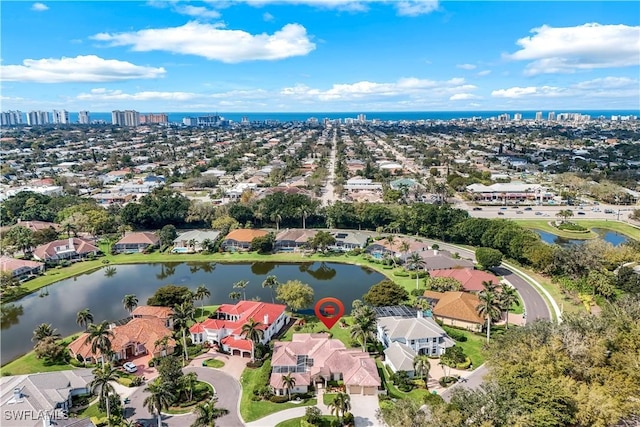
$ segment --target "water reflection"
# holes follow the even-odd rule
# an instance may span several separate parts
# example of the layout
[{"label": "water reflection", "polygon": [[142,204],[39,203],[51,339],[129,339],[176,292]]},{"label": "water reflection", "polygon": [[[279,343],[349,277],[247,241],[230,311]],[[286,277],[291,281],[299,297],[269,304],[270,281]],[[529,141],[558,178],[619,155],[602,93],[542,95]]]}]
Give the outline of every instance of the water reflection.
[{"label": "water reflection", "polygon": [[0,329],[6,329],[13,325],[18,324],[20,316],[24,314],[24,310],[22,305],[9,304],[2,304],[1,308],[0,321]]},{"label": "water reflection", "polygon": [[[540,236],[542,241],[549,244],[556,244],[562,246],[566,246],[574,244],[581,244],[587,241],[583,239],[568,239],[546,231],[538,230],[534,231]],[[599,237],[614,246],[618,246],[630,240],[628,237],[620,233],[614,231],[594,228],[593,231],[597,233]]]},{"label": "water reflection", "polygon": [[267,275],[276,267],[276,263],[264,262],[255,262],[251,264],[251,272],[255,275]]}]

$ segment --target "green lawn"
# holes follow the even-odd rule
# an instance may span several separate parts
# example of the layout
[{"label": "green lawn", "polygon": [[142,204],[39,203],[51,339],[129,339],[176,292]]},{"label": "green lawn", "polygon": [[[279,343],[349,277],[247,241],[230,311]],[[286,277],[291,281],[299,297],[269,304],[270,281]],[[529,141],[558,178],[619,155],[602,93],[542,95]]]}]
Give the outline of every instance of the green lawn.
[{"label": "green lawn", "polygon": [[516,294],[518,300],[518,304],[514,302],[511,306],[509,311],[512,313],[517,314],[523,314],[524,312],[524,304],[519,294]]},{"label": "green lawn", "polygon": [[[606,229],[618,232],[636,240],[640,240],[640,228],[630,225],[626,223],[612,220],[587,220],[572,218],[570,222],[574,222],[588,229],[596,228],[601,229]],[[544,231],[563,237],[571,239],[590,239],[598,237],[597,233],[591,231],[588,233],[573,233],[560,230],[548,224],[549,219],[516,219],[515,222],[527,228],[534,229],[538,229]]]},{"label": "green lawn", "polygon": [[101,412],[98,407],[98,403],[97,402],[95,403],[90,405],[83,411],[79,414],[78,413],[78,418],[86,418],[95,417],[99,418],[106,417],[106,413],[105,412]]},{"label": "green lawn", "polygon": [[195,317],[197,322],[201,322],[205,320],[213,313],[218,309],[219,305],[206,305],[202,308],[198,306],[196,308],[196,315]]},{"label": "green lawn", "polygon": [[[34,351],[30,351],[30,352],[8,363],[0,368],[0,372],[2,376],[11,375],[19,375],[35,373],[59,371],[64,370],[75,369],[72,365],[66,363],[57,365],[47,365],[43,359],[38,359]],[[64,345],[68,345],[72,340],[71,338],[79,336],[76,333],[75,335],[63,338],[60,342]]]},{"label": "green lawn", "polygon": [[253,391],[254,390],[264,386],[268,383],[271,367],[270,363],[266,362],[261,368],[255,369],[246,368],[243,372],[241,379],[242,391],[240,410],[241,416],[245,422],[249,422],[254,421],[276,412],[296,407],[313,405],[317,404],[317,398],[308,399],[298,404],[290,403],[275,403],[268,401],[252,401]]},{"label": "green lawn", "polygon": [[223,361],[216,359],[209,359],[205,361],[205,366],[212,368],[215,368],[219,369],[223,367],[224,367],[225,363]]},{"label": "green lawn", "polygon": [[470,358],[472,365],[476,368],[485,362],[486,356],[484,352],[483,347],[486,342],[486,338],[484,337],[462,329],[451,328],[447,326],[442,326],[445,331],[453,330],[457,334],[463,334],[468,339],[465,341],[456,341],[456,345],[462,348],[467,356]]},{"label": "green lawn", "polygon": [[337,393],[324,393],[323,396],[323,403],[326,405],[332,404],[334,400]]},{"label": "green lawn", "polygon": [[376,360],[376,364],[378,368],[378,372],[382,380],[384,388],[388,391],[388,396],[392,398],[401,399],[411,399],[422,405],[426,396],[432,393],[428,389],[419,389],[417,388],[407,393],[401,391],[394,386],[387,371],[387,370],[380,360]]},{"label": "green lawn", "polygon": [[[306,323],[299,331],[294,330],[294,327],[289,328],[285,334],[280,340],[283,341],[291,341],[293,333],[304,333],[331,332],[332,338],[339,339],[347,348],[351,348],[350,327],[348,326],[344,328],[340,327],[340,322],[335,324],[332,329],[328,330],[325,325],[320,322],[315,316],[307,316],[295,315],[295,317],[304,318]],[[340,319],[344,319],[348,325],[352,325],[353,321],[352,316],[344,316]]]},{"label": "green lawn", "polygon": [[[293,419],[287,420],[277,424],[275,427],[300,427],[302,421],[305,417],[299,417]],[[333,423],[337,421],[338,417],[329,415],[325,415],[321,417],[321,424],[319,424],[319,427],[330,427]]]}]

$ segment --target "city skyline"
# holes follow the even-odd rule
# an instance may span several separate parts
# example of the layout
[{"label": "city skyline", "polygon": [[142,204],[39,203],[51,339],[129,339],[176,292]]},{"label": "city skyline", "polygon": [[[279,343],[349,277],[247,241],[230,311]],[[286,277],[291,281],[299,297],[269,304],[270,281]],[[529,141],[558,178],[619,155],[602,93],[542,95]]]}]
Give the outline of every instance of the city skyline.
[{"label": "city skyline", "polygon": [[123,110],[185,112],[196,111],[256,112],[349,111],[617,110],[638,109],[640,94],[638,75],[640,64],[640,6],[634,2],[489,2],[485,3],[420,1],[380,2],[339,0],[285,2],[265,0],[228,2],[122,2],[117,4],[100,2],[2,2],[2,110],[39,110],[100,111]]}]

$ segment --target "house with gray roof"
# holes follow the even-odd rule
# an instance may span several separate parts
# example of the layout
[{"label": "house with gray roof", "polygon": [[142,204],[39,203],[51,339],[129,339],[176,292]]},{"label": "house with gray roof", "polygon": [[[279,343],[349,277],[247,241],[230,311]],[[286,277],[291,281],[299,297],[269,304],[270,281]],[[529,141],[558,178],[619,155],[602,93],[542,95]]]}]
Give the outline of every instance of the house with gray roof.
[{"label": "house with gray roof", "polygon": [[203,249],[203,242],[208,240],[214,243],[218,240],[221,232],[214,230],[191,230],[181,234],[173,241],[174,245],[172,252],[184,253],[185,252],[201,252]]},{"label": "house with gray roof", "polygon": [[385,359],[383,363],[388,366],[393,372],[406,371],[409,377],[413,378],[415,374],[414,363],[414,359],[417,354],[412,348],[402,343],[395,341],[397,342],[392,342],[388,348],[384,350]]},{"label": "house with gray roof", "polygon": [[369,240],[369,235],[362,232],[356,231],[339,230],[331,233],[335,237],[336,241],[334,245],[329,247],[330,250],[347,252],[353,250],[357,248],[363,249],[366,247]]},{"label": "house with gray roof", "polygon": [[68,411],[72,403],[72,397],[90,393],[89,386],[94,377],[91,369],[77,369],[53,372],[14,376],[6,376],[0,377],[0,409],[3,415],[2,425],[9,425],[13,427],[40,427],[53,425],[60,426],[76,426],[83,427],[95,425],[89,420],[67,419]]},{"label": "house with gray roof", "polygon": [[446,348],[451,347],[456,344],[435,321],[432,317],[425,318],[422,311],[417,311],[417,318],[410,318],[397,316],[383,317],[377,317],[377,339],[382,343],[385,348],[389,348],[393,342],[397,342],[405,345],[410,348],[417,354],[424,354],[430,356],[439,356],[445,352]]}]

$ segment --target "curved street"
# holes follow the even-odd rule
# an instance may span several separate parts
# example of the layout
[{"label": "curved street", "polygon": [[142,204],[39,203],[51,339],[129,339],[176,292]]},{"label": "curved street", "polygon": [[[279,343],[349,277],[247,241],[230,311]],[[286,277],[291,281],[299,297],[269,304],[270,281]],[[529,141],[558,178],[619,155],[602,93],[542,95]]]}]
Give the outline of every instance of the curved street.
[{"label": "curved street", "polygon": [[[216,420],[216,426],[223,427],[236,427],[244,425],[238,413],[238,404],[240,400],[240,385],[236,379],[220,370],[211,368],[190,366],[183,368],[185,373],[193,372],[197,373],[199,380],[212,384],[217,392],[218,400],[215,407],[227,409],[230,413]],[[150,414],[143,404],[144,399],[147,397],[148,393],[144,391],[144,387],[139,387],[130,397],[130,403],[124,405],[125,413],[126,418],[136,420],[141,422],[146,426],[156,426],[156,416]],[[192,413],[181,415],[162,415],[162,425],[168,427],[187,427],[191,425],[195,419],[195,415]]]}]

